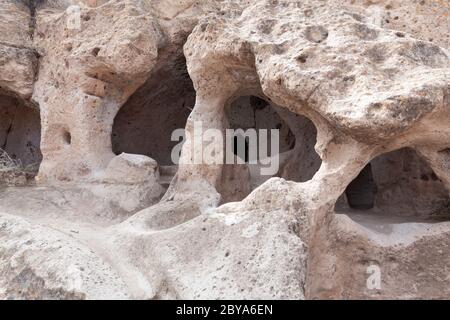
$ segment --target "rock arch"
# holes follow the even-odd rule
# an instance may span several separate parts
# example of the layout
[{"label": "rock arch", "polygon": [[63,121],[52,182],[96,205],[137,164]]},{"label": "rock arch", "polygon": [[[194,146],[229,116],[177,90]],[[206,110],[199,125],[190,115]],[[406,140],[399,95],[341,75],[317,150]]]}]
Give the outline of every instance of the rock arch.
[{"label": "rock arch", "polygon": [[449,191],[433,170],[421,156],[411,148],[403,148],[376,157],[362,170],[360,174],[346,189],[347,206],[344,198],[339,202],[337,212],[353,209],[361,213],[365,212],[377,215],[391,215],[399,217],[410,217],[420,219],[432,218],[437,213],[448,206],[450,202]]},{"label": "rock arch", "polygon": [[39,110],[18,98],[6,95],[0,95],[0,150],[2,158],[2,165],[0,177],[0,183],[5,182],[15,182],[18,184],[26,183],[27,180],[31,180],[37,173],[42,157],[40,149],[40,138],[41,130]]}]

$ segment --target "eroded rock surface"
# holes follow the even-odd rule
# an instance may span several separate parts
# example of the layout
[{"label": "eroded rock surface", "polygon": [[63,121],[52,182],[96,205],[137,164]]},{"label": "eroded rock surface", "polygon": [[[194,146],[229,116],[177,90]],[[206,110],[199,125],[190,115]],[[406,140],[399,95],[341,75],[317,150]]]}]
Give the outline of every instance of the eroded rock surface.
[{"label": "eroded rock surface", "polygon": [[[274,0],[239,1],[103,0],[0,1],[0,147],[17,166],[0,168],[0,298],[9,299],[235,299],[450,298],[450,245],[450,108],[449,3],[441,0],[364,1]],[[280,136],[279,167],[275,173],[263,176],[260,164],[195,163],[195,123],[206,129],[280,129]],[[172,149],[180,142],[171,138],[173,130],[184,127],[189,134],[181,150],[181,163],[173,163]],[[10,176],[24,178],[14,186],[3,181]],[[28,172],[28,166],[39,166],[39,172]]]}]

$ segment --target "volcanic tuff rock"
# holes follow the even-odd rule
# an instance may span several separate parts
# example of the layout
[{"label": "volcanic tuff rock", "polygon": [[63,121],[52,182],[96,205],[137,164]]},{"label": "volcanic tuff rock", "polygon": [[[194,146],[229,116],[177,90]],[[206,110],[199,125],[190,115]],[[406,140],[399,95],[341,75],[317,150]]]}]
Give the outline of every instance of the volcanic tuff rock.
[{"label": "volcanic tuff rock", "polygon": [[[127,299],[222,298],[264,299],[347,298],[450,298],[450,210],[450,110],[449,3],[441,0],[362,1],[290,0],[220,1],[198,0],[0,0],[0,148],[9,155],[0,161],[0,171],[35,178],[14,187],[0,182],[0,298],[31,298],[82,299],[111,298]],[[273,176],[262,176],[259,164],[199,164],[192,161],[195,123],[224,132],[228,128],[280,129],[279,168]],[[173,130],[182,127],[190,134],[182,147],[180,165],[172,164]]]}]

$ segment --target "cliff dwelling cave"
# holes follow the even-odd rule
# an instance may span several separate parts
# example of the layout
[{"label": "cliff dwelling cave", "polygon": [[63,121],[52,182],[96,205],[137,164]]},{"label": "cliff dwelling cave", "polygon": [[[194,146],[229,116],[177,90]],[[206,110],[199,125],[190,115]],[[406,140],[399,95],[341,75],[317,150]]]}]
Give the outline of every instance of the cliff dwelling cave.
[{"label": "cliff dwelling cave", "polygon": [[373,219],[391,217],[400,221],[410,220],[415,221],[439,221],[445,218],[441,213],[445,213],[450,205],[449,193],[444,184],[426,162],[411,148],[404,148],[378,156],[371,161],[348,186],[336,205],[336,213],[348,213],[352,215],[372,215]]}]

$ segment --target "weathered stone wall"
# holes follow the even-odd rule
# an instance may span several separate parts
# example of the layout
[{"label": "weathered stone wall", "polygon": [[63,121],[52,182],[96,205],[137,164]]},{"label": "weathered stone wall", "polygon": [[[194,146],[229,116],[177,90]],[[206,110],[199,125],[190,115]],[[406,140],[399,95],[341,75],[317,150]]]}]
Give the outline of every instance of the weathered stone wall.
[{"label": "weathered stone wall", "polygon": [[[448,257],[450,169],[450,108],[449,3],[443,0],[359,1],[279,0],[233,1],[61,0],[23,1],[0,0],[0,147],[25,164],[42,161],[34,187],[0,189],[0,298],[279,298],[449,298]],[[197,121],[206,129],[224,131],[229,127],[281,129],[280,169],[274,175],[260,176],[258,166],[194,163],[193,134],[185,142],[178,167],[171,164],[171,130],[182,127],[192,134]],[[374,289],[367,286],[367,267],[379,267],[382,285]],[[353,196],[368,208],[355,208]]]}]

